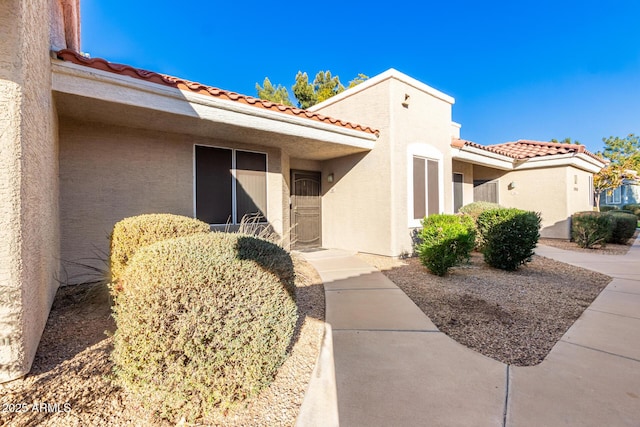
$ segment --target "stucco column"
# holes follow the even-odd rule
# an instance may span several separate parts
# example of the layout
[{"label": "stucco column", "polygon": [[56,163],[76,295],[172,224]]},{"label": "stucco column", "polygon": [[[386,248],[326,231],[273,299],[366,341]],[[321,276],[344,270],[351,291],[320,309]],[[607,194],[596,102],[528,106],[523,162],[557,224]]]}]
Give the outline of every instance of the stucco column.
[{"label": "stucco column", "polygon": [[51,76],[49,50],[50,4],[48,0],[5,0],[0,3],[0,383],[19,377],[29,372],[56,291],[59,260],[57,123],[51,92]]}]

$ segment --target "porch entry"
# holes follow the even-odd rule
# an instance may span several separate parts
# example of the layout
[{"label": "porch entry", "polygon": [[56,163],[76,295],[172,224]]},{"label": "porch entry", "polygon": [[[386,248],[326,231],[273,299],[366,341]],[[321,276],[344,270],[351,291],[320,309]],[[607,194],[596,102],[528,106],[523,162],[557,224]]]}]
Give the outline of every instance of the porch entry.
[{"label": "porch entry", "polygon": [[321,247],[321,176],[320,172],[307,171],[291,171],[291,239],[293,243],[293,248],[298,249]]}]

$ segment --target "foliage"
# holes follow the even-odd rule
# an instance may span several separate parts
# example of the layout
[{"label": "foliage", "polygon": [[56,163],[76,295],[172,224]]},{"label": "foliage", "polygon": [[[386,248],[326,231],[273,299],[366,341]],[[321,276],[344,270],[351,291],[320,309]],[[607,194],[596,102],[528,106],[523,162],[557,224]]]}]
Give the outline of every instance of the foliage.
[{"label": "foliage", "polygon": [[270,101],[276,103],[290,106],[294,106],[290,99],[289,94],[286,88],[279,84],[275,88],[267,77],[265,77],[262,88],[257,82],[256,85],[256,89],[258,98]]},{"label": "foliage", "polygon": [[616,206],[615,206],[604,205],[599,207],[600,212],[606,212],[619,210],[620,209]]},{"label": "foliage", "polygon": [[569,144],[582,145],[578,140],[573,140],[569,137],[568,137],[561,140],[553,139],[550,140],[550,142],[557,143],[565,144]]},{"label": "foliage", "polygon": [[571,226],[571,236],[578,246],[585,248],[592,248],[596,245],[603,247],[610,238],[612,233],[612,225],[613,217],[608,213],[596,212],[592,211],[576,212],[572,217]]},{"label": "foliage", "polygon": [[603,139],[605,146],[604,150],[601,154],[612,162],[611,164],[619,167],[623,170],[633,170],[640,174],[640,137],[632,133],[623,138],[611,136]]},{"label": "foliage", "polygon": [[354,87],[363,82],[369,79],[369,76],[366,75],[362,73],[359,73],[354,79],[349,82],[348,87],[349,89]]},{"label": "foliage", "polygon": [[[475,224],[477,224],[477,220],[481,213],[487,210],[501,208],[499,204],[483,201],[478,201],[462,206],[458,212],[469,215],[473,218]],[[477,232],[476,235],[476,239],[475,248],[480,250],[484,244],[484,240],[481,233]]]},{"label": "foliage", "polygon": [[166,240],[138,249],[122,276],[127,285],[116,297],[113,314],[117,325],[112,356],[117,380],[144,405],[163,417],[175,422],[182,417],[192,421],[215,411],[231,408],[257,393],[272,381],[277,370],[284,360],[293,335],[297,317],[294,295],[294,271],[290,256],[281,248],[267,241],[239,234],[209,233]]},{"label": "foliage", "polygon": [[640,204],[628,204],[623,206],[623,209],[626,210],[633,212],[638,218],[639,221],[640,219]]},{"label": "foliage", "polygon": [[[312,82],[309,81],[309,77],[306,72],[298,71],[295,77],[295,83],[291,89],[296,100],[299,108],[306,109],[331,97],[345,90],[338,76],[332,76],[331,71],[319,71]],[[259,97],[274,102],[284,103],[286,105],[292,105],[289,95],[285,87],[278,85],[274,87],[268,78],[264,79],[263,87],[256,83],[256,89]],[[369,78],[365,74],[359,73],[354,79],[349,82],[348,88],[352,88]]]},{"label": "foliage", "polygon": [[593,184],[595,195],[595,204],[597,208],[600,204],[601,194],[604,192],[608,192],[622,185],[624,171],[620,166],[613,164],[609,164],[594,175]]},{"label": "foliage", "polygon": [[491,266],[509,271],[514,271],[521,265],[531,260],[540,235],[539,234],[541,219],[539,213],[510,208],[501,208],[484,211],[478,218],[477,223],[479,232],[483,235],[484,244],[482,251],[485,261]]},{"label": "foliage", "polygon": [[209,225],[197,219],[171,214],[146,214],[123,219],[115,224],[111,237],[110,267],[111,275],[111,280],[114,284],[118,282],[127,264],[139,248],[161,240],[210,231]]},{"label": "foliage", "polygon": [[421,242],[417,248],[421,263],[433,273],[440,276],[445,275],[450,268],[469,258],[470,254],[473,249],[475,240],[475,228],[473,220],[470,216],[466,215],[434,214],[422,220],[423,227],[420,233]]},{"label": "foliage", "polygon": [[608,242],[612,243],[625,244],[634,234],[637,227],[638,218],[633,213],[619,212],[612,211],[614,212],[607,213],[613,218],[612,224],[613,226],[611,236]]}]

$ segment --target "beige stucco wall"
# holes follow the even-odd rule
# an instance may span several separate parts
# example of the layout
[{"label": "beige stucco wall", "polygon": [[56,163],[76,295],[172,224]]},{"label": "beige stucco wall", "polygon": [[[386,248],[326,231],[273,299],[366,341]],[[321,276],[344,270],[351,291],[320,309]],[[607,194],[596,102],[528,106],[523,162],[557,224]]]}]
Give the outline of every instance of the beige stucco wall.
[{"label": "beige stucco wall", "polygon": [[[321,113],[374,127],[381,132],[372,152],[327,161],[323,162],[323,177],[332,172],[335,177],[334,184],[329,184],[323,179],[323,245],[390,256],[398,256],[412,251],[411,230],[408,209],[408,178],[407,173],[411,159],[410,147],[428,147],[439,152],[442,157],[441,167],[443,200],[440,207],[441,211],[450,212],[452,208],[451,163],[450,152],[451,130],[451,104],[400,79],[393,77],[317,110]],[[401,105],[406,101],[406,95],[410,95],[408,106]]]},{"label": "beige stucco wall", "polygon": [[60,119],[60,207],[62,244],[61,257],[70,282],[82,281],[81,271],[68,263],[88,258],[98,251],[104,256],[108,255],[110,233],[115,223],[126,217],[147,213],[171,213],[194,217],[194,144],[267,152],[268,161],[267,192],[267,216],[275,231],[281,234],[284,228],[288,227],[288,219],[284,214],[284,206],[288,206],[288,189],[283,178],[282,168],[287,167],[288,159],[283,160],[279,149],[190,136],[92,123],[84,123],[69,119]]},{"label": "beige stucco wall", "polygon": [[52,103],[49,51],[49,29],[50,23],[49,4],[47,0],[20,1],[7,0],[0,3],[0,293],[2,300],[0,307],[0,382],[20,377],[29,371],[57,288],[59,237],[58,232],[57,137],[55,111]]},{"label": "beige stucco wall", "polygon": [[[591,210],[589,191],[589,178],[593,174],[571,166],[563,166],[518,170],[506,172],[475,165],[473,169],[474,179],[499,179],[499,203],[504,206],[540,212],[542,216],[541,236],[545,237],[566,239],[570,237],[570,218],[573,213],[585,210]],[[515,184],[514,188],[509,188],[511,183]]]},{"label": "beige stucco wall", "polygon": [[[366,90],[319,111],[320,113],[375,127],[381,132],[372,152],[364,154],[356,154],[335,159],[324,161],[322,167],[322,242],[325,247],[338,248],[389,255],[394,255],[392,245],[392,229],[393,200],[391,196],[391,179],[392,169],[390,128],[391,112],[389,107],[391,86],[390,81],[386,80]],[[325,178],[333,172],[335,181],[329,184]]]}]

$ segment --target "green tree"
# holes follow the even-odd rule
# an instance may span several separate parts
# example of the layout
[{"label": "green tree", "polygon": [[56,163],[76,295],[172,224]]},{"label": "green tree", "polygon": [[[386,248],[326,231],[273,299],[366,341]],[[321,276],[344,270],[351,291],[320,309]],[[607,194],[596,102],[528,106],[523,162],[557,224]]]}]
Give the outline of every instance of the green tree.
[{"label": "green tree", "polygon": [[577,140],[573,140],[569,137],[568,137],[561,140],[553,139],[550,140],[550,142],[557,143],[568,144],[583,145]]},{"label": "green tree", "polygon": [[292,89],[295,97],[297,101],[300,108],[306,109],[317,103],[317,97],[314,86],[313,84],[309,83],[309,79],[307,73],[305,72],[298,71],[295,78],[295,83]]},{"label": "green tree", "polygon": [[331,72],[329,71],[319,71],[316,76],[314,82],[314,88],[316,95],[317,103],[322,102],[344,91],[345,89],[341,83],[338,76],[332,77]]},{"label": "green tree", "polygon": [[289,94],[286,88],[281,85],[273,86],[268,77],[265,77],[262,88],[257,82],[256,85],[257,96],[262,99],[290,106],[294,106],[290,99]]},{"label": "green tree", "polygon": [[633,170],[640,174],[640,137],[632,133],[624,138],[614,137],[602,138],[605,145],[604,151],[599,154],[609,159],[612,165],[619,166],[623,172],[627,170]]},{"label": "green tree", "polygon": [[[295,77],[295,83],[291,89],[299,107],[303,109],[306,109],[331,97],[345,90],[338,76],[332,76],[331,71],[319,71],[312,82],[309,81],[309,77],[306,72],[298,71]],[[282,103],[286,105],[293,105],[290,99],[286,88],[280,85],[274,87],[267,77],[262,86],[256,83],[256,88],[259,98]],[[360,73],[354,79],[350,81],[348,87],[351,88],[370,78],[364,74]]]}]

